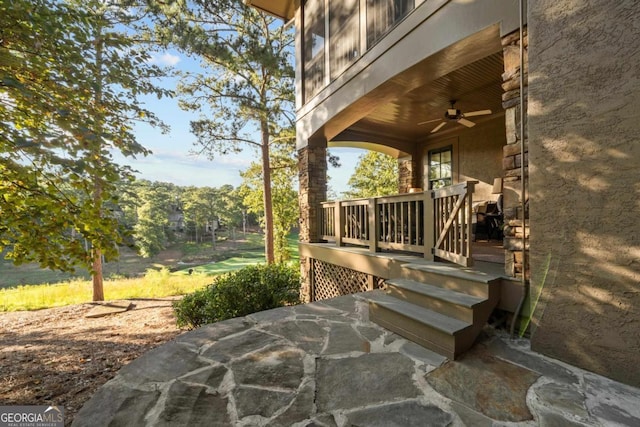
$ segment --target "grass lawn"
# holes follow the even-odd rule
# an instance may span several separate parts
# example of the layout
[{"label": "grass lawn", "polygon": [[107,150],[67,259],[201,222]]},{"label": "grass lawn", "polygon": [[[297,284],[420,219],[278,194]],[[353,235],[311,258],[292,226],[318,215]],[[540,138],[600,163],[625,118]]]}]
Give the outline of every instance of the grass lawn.
[{"label": "grass lawn", "polygon": [[[34,310],[90,302],[92,298],[92,282],[82,278],[55,284],[25,285],[7,289],[0,289],[0,312],[5,311]],[[106,279],[104,283],[105,300],[112,300],[142,298],[157,298],[184,294],[192,292],[205,286],[211,282],[211,277],[199,274],[189,275],[177,275],[165,269],[159,271],[150,269],[145,276],[140,278]]]},{"label": "grass lawn", "polygon": [[[147,259],[141,258],[131,251],[123,250],[120,261],[105,264],[105,300],[163,297],[190,293],[211,283],[211,276],[225,273],[250,265],[265,262],[262,234],[248,234],[244,240],[217,242],[215,251],[210,243],[196,244],[187,242],[175,245],[155,257]],[[92,297],[92,285],[87,273],[74,275],[39,268],[36,264],[15,267],[10,261],[0,259],[0,311],[29,310],[89,302]],[[289,247],[293,260],[298,260],[297,234],[289,237]]]}]

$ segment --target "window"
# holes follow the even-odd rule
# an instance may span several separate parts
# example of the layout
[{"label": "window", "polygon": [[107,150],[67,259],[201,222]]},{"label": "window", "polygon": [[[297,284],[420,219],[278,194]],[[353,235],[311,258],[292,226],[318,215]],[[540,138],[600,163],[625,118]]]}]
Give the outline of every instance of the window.
[{"label": "window", "polygon": [[415,0],[367,0],[367,48],[370,48],[398,22],[404,18],[409,12],[415,8]]},{"label": "window", "polygon": [[452,177],[452,147],[449,146],[444,148],[430,151],[428,154],[429,168],[428,173],[429,189],[436,189],[451,185],[453,184]]},{"label": "window", "polygon": [[325,25],[324,0],[308,0],[304,5],[304,19],[303,48],[304,52],[303,56],[304,70],[304,94],[305,100],[308,100],[316,94],[324,85],[325,68]]},{"label": "window", "polygon": [[330,74],[332,80],[336,78],[352,63],[360,56],[360,21],[359,0],[330,0],[329,7],[330,51]]},{"label": "window", "polygon": [[[365,50],[370,48],[392,28],[415,8],[415,0],[305,0],[302,7],[303,22],[302,39],[303,97],[305,103],[318,93],[325,85],[339,77],[346,69],[363,55]],[[366,48],[364,37],[366,29]]]}]

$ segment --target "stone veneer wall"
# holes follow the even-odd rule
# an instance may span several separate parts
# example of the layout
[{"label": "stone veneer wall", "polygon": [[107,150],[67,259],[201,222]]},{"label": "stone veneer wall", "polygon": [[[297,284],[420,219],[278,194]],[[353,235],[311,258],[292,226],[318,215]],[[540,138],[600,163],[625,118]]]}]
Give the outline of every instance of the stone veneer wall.
[{"label": "stone veneer wall", "polygon": [[[522,221],[521,204],[522,180],[521,173],[522,155],[521,150],[520,119],[520,41],[519,30],[502,38],[504,63],[503,86],[504,93],[502,98],[505,111],[506,144],[503,148],[503,193],[504,223],[505,271],[509,276],[521,277],[522,273],[523,250],[522,235],[524,231]],[[525,110],[527,101],[527,87],[528,39],[525,27],[524,36],[524,84]],[[525,133],[524,137],[525,145],[524,159],[525,169],[525,185],[528,172],[528,144],[526,126],[525,121]],[[528,236],[528,226],[525,221]]]},{"label": "stone veneer wall", "polygon": [[637,387],[640,387],[640,355],[640,119],[640,5],[634,0],[529,0],[529,142],[532,305],[535,311],[532,345],[533,350]]},{"label": "stone veneer wall", "polygon": [[421,187],[418,174],[420,169],[418,162],[413,155],[412,157],[402,158],[398,159],[398,192],[401,194],[408,193],[410,188],[414,188]]},{"label": "stone veneer wall", "polygon": [[[298,151],[299,192],[300,226],[299,238],[301,242],[320,242],[319,229],[319,208],[321,202],[326,201],[327,189],[327,174],[326,145],[309,145]],[[310,301],[311,277],[311,260],[305,257],[300,257],[302,282],[301,289],[301,298],[305,301]]]}]

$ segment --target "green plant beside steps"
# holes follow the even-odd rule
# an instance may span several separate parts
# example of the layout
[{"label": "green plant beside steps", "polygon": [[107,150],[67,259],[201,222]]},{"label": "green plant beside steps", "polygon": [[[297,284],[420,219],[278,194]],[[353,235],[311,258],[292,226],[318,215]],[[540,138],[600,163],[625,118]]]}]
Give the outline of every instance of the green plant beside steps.
[{"label": "green plant beside steps", "polygon": [[181,301],[175,301],[173,305],[178,326],[192,329],[207,324],[287,305],[292,305],[300,303],[299,295],[300,279],[298,268],[282,264],[271,265],[258,265],[250,266],[216,277],[213,283],[202,289],[187,295]]}]

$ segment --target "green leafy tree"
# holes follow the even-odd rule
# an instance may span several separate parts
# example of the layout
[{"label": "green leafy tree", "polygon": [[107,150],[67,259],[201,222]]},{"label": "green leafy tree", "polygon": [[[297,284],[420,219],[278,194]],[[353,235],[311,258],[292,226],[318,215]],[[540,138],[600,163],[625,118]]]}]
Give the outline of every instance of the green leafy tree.
[{"label": "green leafy tree", "polygon": [[125,28],[134,18],[124,10],[97,0],[74,2],[50,0],[17,0],[0,2],[0,153],[0,248],[16,263],[36,261],[43,267],[72,271],[78,264],[91,270],[94,280],[94,300],[104,300],[101,268],[102,258],[117,257],[117,245],[123,241],[117,216],[110,206],[117,206],[116,181],[131,179],[131,171],[113,162],[112,153],[118,151],[127,156],[147,154],[147,150],[136,142],[132,129],[133,120],[144,120],[154,125],[162,124],[136,100],[139,94],[155,93],[160,96],[168,93],[151,85],[151,79],[162,74],[161,70],[149,64],[146,50],[137,50],[133,38],[115,28]]},{"label": "green leafy tree", "polygon": [[197,188],[199,187],[188,187],[184,192],[182,199],[183,201],[183,210],[185,219],[188,229],[193,231],[196,244],[203,242],[204,236],[207,231],[211,231],[211,226],[214,221],[218,221],[218,216],[216,211],[218,195],[216,189],[207,187]]},{"label": "green leafy tree", "polygon": [[143,257],[149,257],[157,254],[162,250],[166,248],[170,240],[171,233],[169,227],[169,216],[173,209],[175,201],[175,197],[172,191],[172,185],[165,183],[153,183],[145,181],[136,186],[137,205],[136,214],[136,222],[133,228],[133,234],[136,248]]},{"label": "green leafy tree", "polygon": [[[287,237],[299,219],[298,194],[295,190],[297,181],[297,164],[293,156],[293,148],[291,144],[286,144],[292,140],[281,136],[282,143],[273,149],[272,162],[270,173],[272,177],[272,201],[274,224],[274,262],[281,263],[291,258],[288,248]],[[261,166],[257,163],[253,163],[250,167],[241,173],[243,180],[241,187],[241,192],[244,196],[244,201],[250,211],[257,215],[263,222],[265,218],[262,201],[263,200],[262,185],[263,176]],[[291,131],[288,136],[292,138]]]},{"label": "green leafy tree", "polygon": [[253,147],[259,153],[262,183],[266,259],[268,263],[274,262],[274,220],[271,183],[271,149],[274,137],[283,128],[290,127],[294,119],[294,99],[293,32],[284,28],[282,23],[248,6],[241,0],[222,0],[214,2],[206,0],[193,0],[188,2],[153,2],[161,23],[157,27],[159,36],[182,49],[203,59],[207,74],[192,74],[185,76],[179,89],[182,94],[182,108],[194,111],[205,111],[206,116],[191,122],[191,129],[197,138],[198,151],[210,157],[238,152],[247,147]]},{"label": "green leafy tree", "polygon": [[216,189],[217,196],[215,200],[215,205],[214,210],[221,223],[228,227],[240,227],[242,224],[243,217],[242,213],[246,208],[243,203],[242,194],[232,186],[228,184]]},{"label": "green leafy tree", "polygon": [[349,198],[367,198],[398,193],[398,169],[397,160],[392,157],[378,152],[370,151],[360,156],[354,171],[348,182],[350,188],[344,195]]}]

